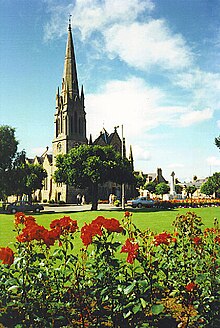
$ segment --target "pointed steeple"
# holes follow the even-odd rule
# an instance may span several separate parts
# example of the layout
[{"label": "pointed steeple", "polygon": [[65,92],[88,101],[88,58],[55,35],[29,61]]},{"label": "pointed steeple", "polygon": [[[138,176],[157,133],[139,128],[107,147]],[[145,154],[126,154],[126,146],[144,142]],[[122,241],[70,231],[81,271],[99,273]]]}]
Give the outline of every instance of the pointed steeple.
[{"label": "pointed steeple", "polygon": [[74,50],[72,34],[71,27],[71,23],[69,19],[68,35],[65,58],[64,69],[63,78],[65,83],[65,87],[68,91],[68,94],[71,100],[75,97],[73,96],[79,96],[79,91],[77,75],[76,63]]},{"label": "pointed steeple", "polygon": [[93,144],[92,139],[92,134],[90,134],[89,143],[89,145],[92,145]]},{"label": "pointed steeple", "polygon": [[81,91],[81,99],[84,99],[84,89],[82,84]]},{"label": "pointed steeple", "polygon": [[132,171],[134,171],[134,162],[133,157],[132,146],[130,145],[129,162],[130,161]]}]

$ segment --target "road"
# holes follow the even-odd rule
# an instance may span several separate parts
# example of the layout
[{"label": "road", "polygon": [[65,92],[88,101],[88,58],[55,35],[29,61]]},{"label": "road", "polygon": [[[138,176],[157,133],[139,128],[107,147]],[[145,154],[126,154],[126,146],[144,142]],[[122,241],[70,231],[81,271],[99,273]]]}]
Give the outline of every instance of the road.
[{"label": "road", "polygon": [[[58,206],[53,205],[47,206],[49,205],[44,205],[44,211],[41,211],[41,213],[48,212],[64,212],[83,211],[87,211],[91,210],[91,204],[82,205],[70,204],[68,205],[62,205]],[[121,208],[122,207],[117,207],[107,204],[99,204],[98,206],[98,210],[110,210],[108,211],[115,210],[120,210]]]}]

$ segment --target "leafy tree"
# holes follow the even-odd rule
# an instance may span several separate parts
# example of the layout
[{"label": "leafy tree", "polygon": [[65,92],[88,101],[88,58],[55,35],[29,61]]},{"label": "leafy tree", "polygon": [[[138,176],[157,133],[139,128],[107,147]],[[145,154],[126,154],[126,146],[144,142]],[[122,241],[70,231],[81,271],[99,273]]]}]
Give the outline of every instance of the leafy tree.
[{"label": "leafy tree", "polygon": [[26,154],[24,150],[20,152],[17,152],[13,161],[11,169],[7,171],[7,178],[6,195],[21,195],[22,193],[20,192],[23,178],[24,178],[25,174],[21,169],[22,165],[26,164],[25,163]]},{"label": "leafy tree", "polygon": [[47,173],[42,166],[42,165],[37,164],[23,163],[18,167],[16,168],[14,172],[17,176],[18,177],[17,182],[14,186],[15,189],[16,187],[16,194],[21,195],[21,196],[24,194],[28,195],[28,199],[31,200],[32,198],[32,193],[39,189],[42,189],[44,180],[47,176]]},{"label": "leafy tree", "polygon": [[207,181],[201,186],[201,192],[207,195],[213,195],[215,192],[215,195],[217,198],[219,194],[220,196],[220,173],[218,172],[217,172],[212,175],[214,176],[209,177]]},{"label": "leafy tree", "polygon": [[192,199],[192,195],[197,189],[198,188],[194,185],[190,185],[185,188],[187,195],[187,197],[191,197]]},{"label": "leafy tree", "polygon": [[106,146],[104,147],[96,145],[95,146],[89,145],[82,145],[72,149],[66,154],[57,156],[56,161],[57,170],[54,175],[56,182],[63,182],[70,185],[73,185],[78,188],[90,188],[92,199],[92,210],[96,210],[98,206],[98,186],[108,181],[111,181],[119,183],[134,183],[134,177],[132,173],[129,161],[125,158],[122,158],[120,153],[115,151],[112,146]]},{"label": "leafy tree", "polygon": [[2,125],[4,126],[0,126],[0,170],[5,170],[10,169],[14,158],[17,151],[18,142],[15,137],[15,129],[11,127]]},{"label": "leafy tree", "polygon": [[0,198],[4,198],[7,193],[8,189],[8,180],[11,169],[12,169],[13,161],[16,155],[17,150],[18,142],[15,137],[15,129],[11,127],[5,125],[1,125],[3,126],[0,126]]},{"label": "leafy tree", "polygon": [[183,187],[181,185],[177,184],[175,186],[175,190],[177,194],[181,194],[182,193]]},{"label": "leafy tree", "polygon": [[200,189],[201,193],[206,194],[204,195],[208,195],[210,196],[214,194],[215,190],[214,185],[210,179],[208,180],[204,183],[202,185]]},{"label": "leafy tree", "polygon": [[220,136],[219,136],[215,138],[215,144],[220,150]]},{"label": "leafy tree", "polygon": [[134,176],[136,181],[135,186],[136,184],[136,188],[143,188],[145,183],[145,180],[142,174],[135,174]]},{"label": "leafy tree", "polygon": [[146,184],[145,185],[145,189],[149,191],[151,193],[155,193],[157,183],[156,185],[156,182],[150,182]]},{"label": "leafy tree", "polygon": [[158,195],[164,196],[163,195],[168,193],[170,189],[169,185],[164,182],[157,184],[155,189],[155,193]]}]

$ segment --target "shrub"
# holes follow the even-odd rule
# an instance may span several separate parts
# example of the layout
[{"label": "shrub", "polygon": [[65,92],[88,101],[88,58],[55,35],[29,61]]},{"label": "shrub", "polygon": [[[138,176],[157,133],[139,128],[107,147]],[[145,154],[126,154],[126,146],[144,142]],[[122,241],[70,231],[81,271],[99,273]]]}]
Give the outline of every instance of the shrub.
[{"label": "shrub", "polygon": [[[171,233],[165,231],[155,235],[151,230],[141,231],[133,224],[131,213],[126,211],[121,223],[113,218],[109,219],[99,216],[90,223],[83,226],[79,232],[77,222],[66,216],[60,219],[51,221],[50,230],[40,226],[32,216],[26,216],[22,213],[15,213],[15,227],[17,234],[14,251],[8,247],[0,247],[0,258],[2,262],[2,269],[0,273],[0,321],[3,325],[13,327],[54,327],[70,326],[79,327],[158,327],[219,327],[219,245],[220,239],[217,219],[212,227],[204,230],[201,218],[190,212],[185,215],[178,215],[173,224],[175,230]],[[79,233],[84,246],[77,255],[74,251],[74,237]]]}]

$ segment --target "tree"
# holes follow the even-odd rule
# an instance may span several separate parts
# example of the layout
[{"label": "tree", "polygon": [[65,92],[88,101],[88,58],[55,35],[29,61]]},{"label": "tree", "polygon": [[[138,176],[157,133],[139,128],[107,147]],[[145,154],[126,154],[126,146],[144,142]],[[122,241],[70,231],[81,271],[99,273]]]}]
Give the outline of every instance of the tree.
[{"label": "tree", "polygon": [[220,150],[220,136],[219,136],[215,138],[215,144]]},{"label": "tree", "polygon": [[156,185],[156,182],[150,182],[146,184],[145,185],[145,189],[149,191],[151,193],[155,193],[157,183]]},{"label": "tree", "polygon": [[47,172],[45,170],[42,166],[43,165],[25,163],[19,168],[20,172],[19,172],[21,177],[20,186],[20,195],[24,194],[28,195],[28,199],[31,200],[32,198],[32,193],[39,189],[42,189],[44,180],[47,176]]},{"label": "tree", "polygon": [[98,206],[98,186],[108,181],[119,183],[134,183],[134,177],[132,173],[130,163],[126,158],[122,158],[120,153],[115,151],[112,146],[106,146],[104,147],[96,145],[95,146],[89,145],[82,145],[72,149],[66,154],[57,156],[56,161],[57,169],[54,176],[56,182],[63,182],[69,185],[72,185],[78,188],[90,188],[92,199],[92,210],[96,210]]},{"label": "tree", "polygon": [[180,185],[178,184],[175,184],[175,190],[176,194],[181,194],[183,189],[184,188]]},{"label": "tree", "polygon": [[140,174],[136,174],[134,175],[136,183],[135,181],[135,184],[136,188],[143,188],[145,183],[145,180],[142,174],[138,173]]},{"label": "tree", "polygon": [[168,193],[170,189],[169,185],[164,182],[157,184],[155,189],[155,193],[158,195],[164,196],[163,195]]},{"label": "tree", "polygon": [[15,137],[15,129],[11,127],[5,125],[1,125],[3,126],[0,126],[0,198],[4,198],[7,194],[8,186],[8,180],[13,163],[13,161],[16,155],[17,150],[18,142]]},{"label": "tree", "polygon": [[214,176],[209,177],[207,181],[201,186],[201,192],[207,195],[211,195],[215,194],[215,197],[219,197],[217,196],[220,195],[220,173],[218,172],[217,172],[212,175]]},{"label": "tree", "polygon": [[191,199],[193,194],[197,189],[198,188],[194,185],[190,185],[185,188],[187,195],[187,197],[191,197]]},{"label": "tree", "polygon": [[26,154],[24,150],[20,151],[22,152],[17,152],[14,157],[11,169],[7,171],[7,178],[6,195],[21,195],[20,191],[22,183],[21,185],[21,183],[25,175],[25,174],[21,169],[22,165],[26,164],[25,163]]}]

